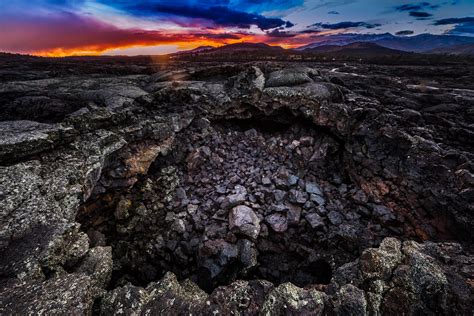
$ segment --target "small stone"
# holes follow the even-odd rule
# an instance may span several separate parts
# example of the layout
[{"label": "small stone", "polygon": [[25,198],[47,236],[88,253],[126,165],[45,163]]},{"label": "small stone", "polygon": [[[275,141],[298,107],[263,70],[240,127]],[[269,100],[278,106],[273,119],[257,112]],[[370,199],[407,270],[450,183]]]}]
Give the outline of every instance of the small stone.
[{"label": "small stone", "polygon": [[249,268],[256,266],[258,264],[257,257],[258,254],[254,244],[249,240],[247,239],[241,239],[243,240],[239,240],[238,244],[239,250],[239,258],[244,267]]},{"label": "small stone", "polygon": [[392,209],[382,205],[369,204],[371,206],[373,211],[373,215],[378,218],[381,222],[385,224],[391,221],[392,221],[396,220],[396,216],[394,214]]},{"label": "small stone", "polygon": [[256,137],[258,136],[258,132],[254,129],[250,129],[244,132],[245,136],[249,137],[251,138]]},{"label": "small stone", "polygon": [[267,186],[272,184],[272,182],[270,178],[266,177],[262,177],[262,180],[261,181],[263,185]]},{"label": "small stone", "polygon": [[286,180],[279,177],[276,177],[274,180],[274,182],[276,186],[277,187],[282,189],[286,189],[287,187],[287,182]]},{"label": "small stone", "polygon": [[317,213],[320,215],[324,216],[328,213],[327,209],[323,206],[319,206],[315,209],[317,209]]},{"label": "small stone", "polygon": [[297,140],[293,140],[291,143],[290,147],[293,149],[294,149],[300,146],[300,142]]},{"label": "small stone", "polygon": [[274,204],[271,209],[276,212],[284,212],[288,211],[288,207],[284,204]]},{"label": "small stone", "polygon": [[320,188],[317,184],[310,182],[306,182],[305,187],[307,193],[314,194],[321,196],[323,196],[323,194]]},{"label": "small stone", "polygon": [[358,190],[357,192],[352,195],[353,200],[358,203],[364,205],[367,203],[368,199],[367,195],[362,190]]},{"label": "small stone", "polygon": [[115,210],[114,215],[117,220],[123,220],[129,217],[129,210],[132,205],[132,201],[123,197],[122,197],[118,203]]},{"label": "small stone", "polygon": [[288,224],[291,225],[298,225],[301,217],[301,209],[299,206],[293,205],[289,204],[291,205],[288,205],[288,210],[287,214]]},{"label": "small stone", "polygon": [[233,194],[226,197],[224,200],[221,205],[221,208],[228,209],[229,209],[237,205],[244,203],[246,200],[246,194],[240,193],[236,193],[238,194]]},{"label": "small stone", "polygon": [[177,188],[176,191],[176,197],[180,200],[182,200],[187,199],[187,195],[185,190],[182,188]]},{"label": "small stone", "polygon": [[211,149],[207,146],[202,146],[201,148],[200,146],[200,151],[207,157],[209,157],[211,154]]},{"label": "small stone", "polygon": [[312,146],[314,143],[314,138],[310,136],[303,136],[305,137],[301,137],[299,141],[302,146]]},{"label": "small stone", "polygon": [[211,278],[215,278],[224,270],[226,266],[232,262],[238,257],[239,251],[238,247],[236,245],[229,243],[222,239],[215,240],[209,240],[205,242],[199,250],[199,256],[202,262],[202,267],[206,268],[210,273]]},{"label": "small stone", "polygon": [[185,232],[186,232],[186,226],[184,220],[180,219],[178,219],[174,221],[171,227],[172,230],[176,232],[181,234]]},{"label": "small stone", "polygon": [[310,201],[315,202],[317,205],[324,206],[326,202],[324,198],[322,196],[315,194],[310,194]]},{"label": "small stone", "polygon": [[241,185],[236,185],[234,188],[234,193],[238,194],[242,194],[246,195],[247,193],[247,191],[245,187]]},{"label": "small stone", "polygon": [[188,204],[187,209],[188,214],[192,214],[196,213],[196,212],[198,208],[198,206],[194,204]]},{"label": "small stone", "polygon": [[324,227],[325,225],[323,219],[318,214],[314,213],[311,213],[306,215],[305,214],[305,218],[313,229],[320,229]]},{"label": "small stone", "polygon": [[308,200],[308,196],[307,193],[297,190],[294,189],[289,192],[289,198],[290,202],[298,204],[303,204]]},{"label": "small stone", "polygon": [[217,193],[222,194],[228,193],[227,192],[227,190],[226,186],[222,185],[217,185],[215,188]]},{"label": "small stone", "polygon": [[332,224],[337,226],[341,224],[343,222],[343,218],[341,214],[339,212],[335,211],[330,211],[328,215],[328,218],[331,223]]},{"label": "small stone", "polygon": [[293,186],[297,184],[299,179],[297,176],[293,175],[289,175],[287,181],[287,182],[289,186]]},{"label": "small stone", "polygon": [[275,232],[285,232],[288,228],[288,224],[287,217],[283,214],[279,213],[275,213],[271,215],[270,215],[265,218],[265,220]]},{"label": "small stone", "polygon": [[286,192],[281,190],[275,190],[274,193],[274,197],[276,201],[281,201],[285,198]]},{"label": "small stone", "polygon": [[170,212],[167,213],[165,217],[165,221],[167,222],[171,222],[175,220],[176,217],[174,213],[170,211]]}]

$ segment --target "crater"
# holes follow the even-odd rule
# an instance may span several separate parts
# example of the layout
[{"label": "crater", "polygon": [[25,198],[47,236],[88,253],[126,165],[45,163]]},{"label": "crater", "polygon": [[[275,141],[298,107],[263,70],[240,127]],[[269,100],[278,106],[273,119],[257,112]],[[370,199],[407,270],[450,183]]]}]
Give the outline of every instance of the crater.
[{"label": "crater", "polygon": [[[109,184],[109,189],[95,192],[79,212],[78,220],[94,245],[111,245],[113,250],[114,270],[110,289],[129,282],[144,286],[161,278],[166,272],[171,271],[180,279],[190,279],[207,292],[238,279],[264,279],[276,284],[290,282],[301,287],[326,285],[330,283],[333,269],[356,259],[365,248],[377,245],[386,236],[403,236],[407,230],[403,218],[387,207],[370,200],[364,192],[347,174],[347,165],[344,160],[344,142],[328,131],[287,113],[274,116],[253,115],[249,118],[210,121],[204,118],[195,119],[190,126],[177,135],[169,148],[154,159],[147,171],[130,187]],[[124,167],[112,162],[113,170],[105,171],[102,177]]]}]

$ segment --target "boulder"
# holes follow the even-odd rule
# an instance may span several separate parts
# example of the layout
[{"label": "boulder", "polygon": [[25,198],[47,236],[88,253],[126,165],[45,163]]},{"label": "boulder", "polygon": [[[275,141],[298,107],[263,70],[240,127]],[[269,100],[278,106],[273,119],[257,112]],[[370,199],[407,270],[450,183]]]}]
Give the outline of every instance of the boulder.
[{"label": "boulder", "polygon": [[229,228],[234,232],[248,237],[252,239],[257,239],[260,232],[260,220],[252,209],[244,205],[240,205],[232,209],[229,214]]}]

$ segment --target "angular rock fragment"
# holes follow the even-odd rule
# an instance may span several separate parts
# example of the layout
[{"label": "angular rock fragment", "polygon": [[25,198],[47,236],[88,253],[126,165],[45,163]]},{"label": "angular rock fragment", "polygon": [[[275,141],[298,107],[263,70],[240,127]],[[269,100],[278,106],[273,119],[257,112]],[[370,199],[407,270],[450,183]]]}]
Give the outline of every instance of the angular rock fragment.
[{"label": "angular rock fragment", "polygon": [[288,221],[286,215],[280,213],[276,213],[266,217],[265,220],[275,232],[285,232],[288,228]]},{"label": "angular rock fragment", "polygon": [[232,209],[229,214],[229,228],[233,231],[248,237],[252,239],[257,239],[260,232],[260,220],[252,209],[244,205],[240,205]]},{"label": "angular rock fragment", "polygon": [[305,214],[305,218],[313,229],[321,229],[326,226],[325,225],[323,219],[318,214],[314,213],[310,213],[306,215]]}]

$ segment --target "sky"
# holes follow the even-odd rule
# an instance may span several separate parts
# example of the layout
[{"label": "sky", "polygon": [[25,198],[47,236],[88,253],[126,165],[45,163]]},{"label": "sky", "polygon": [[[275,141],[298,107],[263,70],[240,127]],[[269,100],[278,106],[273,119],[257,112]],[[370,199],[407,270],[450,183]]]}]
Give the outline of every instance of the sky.
[{"label": "sky", "polygon": [[45,56],[96,55],[143,55],[164,54],[208,45],[215,46],[243,42],[262,42],[287,48],[292,48],[315,42],[318,37],[342,33],[390,33],[400,36],[412,36],[423,33],[474,36],[474,0],[397,1],[393,0],[146,0],[0,0],[0,51]]}]

